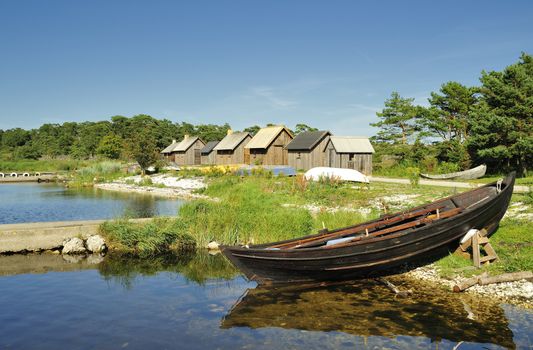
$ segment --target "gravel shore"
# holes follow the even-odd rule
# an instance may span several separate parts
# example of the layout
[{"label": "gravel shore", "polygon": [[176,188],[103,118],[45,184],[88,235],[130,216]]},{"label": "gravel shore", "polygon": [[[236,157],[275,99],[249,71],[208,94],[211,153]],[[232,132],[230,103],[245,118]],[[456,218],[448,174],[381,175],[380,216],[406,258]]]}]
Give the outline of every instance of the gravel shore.
[{"label": "gravel shore", "polygon": [[162,174],[164,175],[156,175],[149,177],[154,185],[141,185],[142,177],[140,176],[134,176],[122,179],[109,183],[94,184],[96,188],[113,191],[146,194],[171,198],[196,199],[206,199],[213,200],[212,198],[201,194],[195,193],[196,190],[207,187],[202,178],[191,178],[183,179],[169,176]]}]

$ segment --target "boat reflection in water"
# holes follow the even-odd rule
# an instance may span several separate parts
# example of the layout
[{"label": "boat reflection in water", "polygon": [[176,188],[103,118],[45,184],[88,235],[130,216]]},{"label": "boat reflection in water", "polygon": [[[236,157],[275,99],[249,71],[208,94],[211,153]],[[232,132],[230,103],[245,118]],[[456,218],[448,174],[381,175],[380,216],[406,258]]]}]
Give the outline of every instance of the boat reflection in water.
[{"label": "boat reflection in water", "polygon": [[413,289],[413,294],[406,298],[399,298],[377,280],[366,280],[348,284],[324,287],[310,286],[286,286],[282,287],[258,286],[254,289],[248,289],[222,320],[220,328],[247,327],[254,329],[272,327],[319,332],[339,332],[359,336],[361,343],[377,347],[428,348],[452,348],[460,342],[462,346],[490,348],[515,348],[512,332],[509,328],[504,312],[500,306],[464,295],[458,296],[426,286],[401,286]]}]

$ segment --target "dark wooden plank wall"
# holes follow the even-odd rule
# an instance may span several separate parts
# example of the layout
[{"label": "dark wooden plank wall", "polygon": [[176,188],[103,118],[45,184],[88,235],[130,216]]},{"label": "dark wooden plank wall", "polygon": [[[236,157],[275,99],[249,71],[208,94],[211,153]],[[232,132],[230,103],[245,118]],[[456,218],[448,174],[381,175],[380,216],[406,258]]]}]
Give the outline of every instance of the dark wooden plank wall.
[{"label": "dark wooden plank wall", "polygon": [[288,151],[288,165],[293,167],[297,170],[303,169],[304,170],[308,170],[314,167],[326,166],[325,162],[326,154],[324,150],[326,146],[329,141],[329,136],[327,136],[310,151]]}]

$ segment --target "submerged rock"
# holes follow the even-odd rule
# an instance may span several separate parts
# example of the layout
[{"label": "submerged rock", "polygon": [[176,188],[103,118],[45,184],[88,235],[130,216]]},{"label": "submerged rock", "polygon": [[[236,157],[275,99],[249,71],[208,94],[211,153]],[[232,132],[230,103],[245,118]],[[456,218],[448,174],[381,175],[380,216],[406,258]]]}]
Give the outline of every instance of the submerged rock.
[{"label": "submerged rock", "polygon": [[63,245],[62,254],[82,254],[86,252],[86,248],[85,248],[83,240],[79,238],[75,237],[67,240],[63,242]]},{"label": "submerged rock", "polygon": [[106,250],[105,240],[99,235],[94,235],[89,237],[86,241],[87,250],[94,253],[98,253],[102,252]]}]

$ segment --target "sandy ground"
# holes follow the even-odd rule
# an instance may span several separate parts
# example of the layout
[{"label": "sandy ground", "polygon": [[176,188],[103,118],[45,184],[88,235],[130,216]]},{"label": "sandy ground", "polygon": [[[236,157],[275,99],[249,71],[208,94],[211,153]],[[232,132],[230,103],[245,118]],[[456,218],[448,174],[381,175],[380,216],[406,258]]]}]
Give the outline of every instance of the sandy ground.
[{"label": "sandy ground", "polygon": [[163,174],[161,175],[155,175],[150,177],[153,184],[152,186],[142,186],[138,184],[142,181],[142,176],[132,176],[109,183],[96,184],[94,187],[107,190],[134,193],[147,194],[171,198],[198,199],[211,199],[213,198],[201,194],[195,193],[195,190],[207,187],[202,178],[188,178],[186,179],[173,177]]}]

